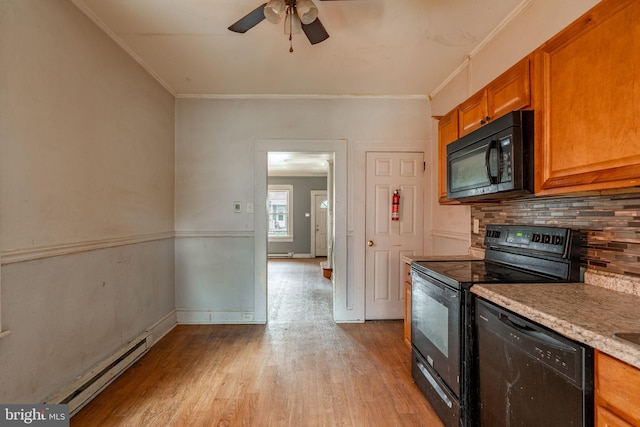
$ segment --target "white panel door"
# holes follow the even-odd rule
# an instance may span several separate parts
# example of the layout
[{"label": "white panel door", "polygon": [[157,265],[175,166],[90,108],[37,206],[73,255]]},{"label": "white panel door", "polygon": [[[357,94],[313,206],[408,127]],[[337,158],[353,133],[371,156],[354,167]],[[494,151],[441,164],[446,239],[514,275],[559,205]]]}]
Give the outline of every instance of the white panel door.
[{"label": "white panel door", "polygon": [[[366,320],[381,319],[400,319],[404,317],[404,272],[402,262],[402,255],[414,255],[423,251],[423,153],[393,153],[371,152],[367,154],[366,173],[366,209],[365,226],[367,239],[365,275],[365,316]],[[396,190],[400,190],[399,221],[391,221],[392,194]]]},{"label": "white panel door", "polygon": [[312,192],[314,201],[314,208],[315,216],[314,214],[315,224],[311,225],[315,227],[315,257],[323,257],[327,256],[327,239],[328,201],[326,193],[318,193]]}]

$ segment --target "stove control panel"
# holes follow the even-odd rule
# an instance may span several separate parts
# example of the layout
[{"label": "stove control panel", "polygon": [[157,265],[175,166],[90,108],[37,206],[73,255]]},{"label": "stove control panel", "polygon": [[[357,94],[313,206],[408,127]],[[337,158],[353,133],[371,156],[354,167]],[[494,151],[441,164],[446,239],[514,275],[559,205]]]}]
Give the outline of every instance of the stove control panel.
[{"label": "stove control panel", "polygon": [[570,240],[571,230],[566,228],[538,226],[496,225],[487,225],[485,234],[484,243],[486,247],[519,248],[552,254],[563,255],[566,251],[566,247]]}]

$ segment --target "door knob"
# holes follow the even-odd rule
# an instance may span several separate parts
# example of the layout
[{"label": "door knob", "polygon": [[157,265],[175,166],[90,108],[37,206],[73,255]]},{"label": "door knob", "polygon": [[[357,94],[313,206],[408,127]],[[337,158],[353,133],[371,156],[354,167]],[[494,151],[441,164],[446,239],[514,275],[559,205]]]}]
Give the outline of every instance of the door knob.
[{"label": "door knob", "polygon": [[370,247],[374,245],[374,241],[373,240],[369,240],[367,244],[369,245],[367,246],[371,246]]}]

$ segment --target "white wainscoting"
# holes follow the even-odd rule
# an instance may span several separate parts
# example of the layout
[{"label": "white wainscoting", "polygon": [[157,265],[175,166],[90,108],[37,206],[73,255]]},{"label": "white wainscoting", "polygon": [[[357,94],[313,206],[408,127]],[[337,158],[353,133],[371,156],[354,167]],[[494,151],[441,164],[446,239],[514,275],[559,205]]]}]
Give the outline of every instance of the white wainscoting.
[{"label": "white wainscoting", "polygon": [[103,249],[87,250],[85,245],[77,245],[81,250],[63,255],[57,255],[62,248],[48,248],[34,259],[23,261],[14,260],[2,266],[3,320],[12,333],[2,339],[0,357],[0,399],[7,403],[44,401],[108,358],[144,331],[151,331],[154,343],[176,325],[175,300],[174,238],[162,238],[153,240],[147,235],[147,241],[116,246],[112,240],[101,242]]},{"label": "white wainscoting", "polygon": [[176,233],[175,250],[176,288],[176,311],[178,324],[192,324],[265,323],[255,313],[254,290],[254,232],[183,231]]},{"label": "white wainscoting", "polygon": [[469,232],[458,232],[447,230],[434,230],[431,231],[432,249],[432,255],[466,255],[469,253],[469,249],[471,242]]}]

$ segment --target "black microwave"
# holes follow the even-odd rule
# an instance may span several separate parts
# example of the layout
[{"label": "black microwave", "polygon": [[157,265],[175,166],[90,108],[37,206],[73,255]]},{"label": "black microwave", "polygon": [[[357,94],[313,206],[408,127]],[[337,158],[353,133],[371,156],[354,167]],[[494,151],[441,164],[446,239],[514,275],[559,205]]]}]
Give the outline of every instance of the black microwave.
[{"label": "black microwave", "polygon": [[484,126],[446,146],[447,158],[447,198],[456,200],[470,201],[500,199],[533,193],[533,111],[520,110],[511,112],[490,122]]}]

